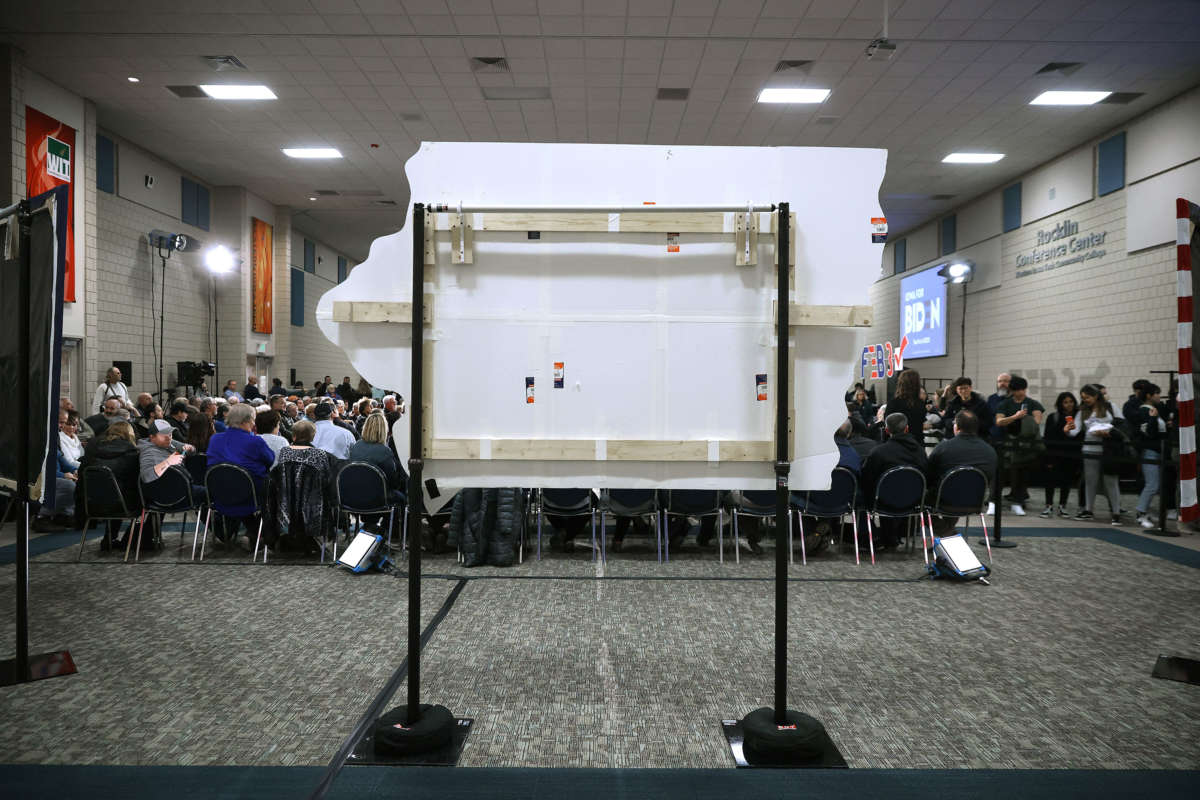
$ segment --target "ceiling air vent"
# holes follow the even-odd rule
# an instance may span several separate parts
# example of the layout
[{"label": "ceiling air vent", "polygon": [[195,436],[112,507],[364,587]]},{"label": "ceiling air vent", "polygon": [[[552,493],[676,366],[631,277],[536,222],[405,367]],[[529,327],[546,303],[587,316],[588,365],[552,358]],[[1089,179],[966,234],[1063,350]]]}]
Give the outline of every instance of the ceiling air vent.
[{"label": "ceiling air vent", "polygon": [[372,201],[372,204],[378,206],[386,206],[393,207],[397,205],[397,201],[389,199],[384,199],[380,200],[376,200]]},{"label": "ceiling air vent", "polygon": [[423,116],[418,113],[400,113],[400,119],[405,122],[418,122],[423,120]]},{"label": "ceiling air vent", "polygon": [[542,100],[551,99],[550,87],[482,87],[481,92],[486,100]]},{"label": "ceiling air vent", "polygon": [[1065,76],[1071,75],[1076,72],[1083,66],[1083,62],[1050,62],[1036,72],[1037,75],[1051,75],[1055,74]]},{"label": "ceiling air vent", "polygon": [[957,196],[953,194],[935,194],[930,196],[930,199],[938,201],[943,201],[952,199]]},{"label": "ceiling air vent", "polygon": [[371,197],[379,197],[383,195],[382,191],[375,189],[368,189],[366,190],[344,190],[339,193],[343,196],[348,197],[364,198]]},{"label": "ceiling air vent", "polygon": [[808,74],[811,68],[812,60],[780,60],[777,64],[774,70],[775,73],[796,74]]},{"label": "ceiling air vent", "polygon": [[318,196],[338,196],[342,193],[336,190],[322,189],[314,190],[314,194]]},{"label": "ceiling air vent", "polygon": [[1144,93],[1136,92],[1113,92],[1104,99],[1099,102],[1102,104],[1117,104],[1121,105],[1128,104],[1143,96]]},{"label": "ceiling air vent", "polygon": [[169,85],[166,88],[180,98],[204,98],[209,97],[197,85]]},{"label": "ceiling air vent", "polygon": [[834,124],[840,120],[840,116],[826,115],[828,116],[820,116],[815,119],[815,123],[819,125],[830,125]]},{"label": "ceiling air vent", "polygon": [[510,70],[509,65],[506,59],[502,57],[474,57],[470,59],[471,71],[479,73],[508,73]]},{"label": "ceiling air vent", "polygon": [[685,101],[689,98],[690,89],[686,88],[659,88],[657,92],[657,100]]},{"label": "ceiling air vent", "polygon": [[235,56],[231,55],[215,55],[211,56],[202,56],[203,59],[211,69],[218,72],[236,70],[246,70],[247,66]]}]

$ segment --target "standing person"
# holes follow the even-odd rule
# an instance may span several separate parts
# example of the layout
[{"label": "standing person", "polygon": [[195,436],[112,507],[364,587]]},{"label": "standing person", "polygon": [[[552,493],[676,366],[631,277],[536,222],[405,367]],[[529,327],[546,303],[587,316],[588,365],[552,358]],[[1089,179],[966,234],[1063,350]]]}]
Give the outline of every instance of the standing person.
[{"label": "standing person", "polygon": [[1166,436],[1165,410],[1161,403],[1161,388],[1147,381],[1141,388],[1142,403],[1129,418],[1133,428],[1135,445],[1142,460],[1141,466],[1144,484],[1136,505],[1137,523],[1146,530],[1156,527],[1149,517],[1149,506],[1154,495],[1159,493],[1162,443]]},{"label": "standing person", "polygon": [[[1058,513],[1060,517],[1068,517],[1067,506],[1071,487],[1078,485],[1081,468],[1080,459],[1080,442],[1067,436],[1064,430],[1067,425],[1072,423],[1079,409],[1075,396],[1069,391],[1059,393],[1055,403],[1055,410],[1045,417],[1044,439],[1047,450],[1046,506],[1039,516],[1049,518],[1053,513],[1055,490],[1059,491]],[[1084,507],[1084,500],[1080,497],[1080,507]]]},{"label": "standing person", "polygon": [[[997,391],[989,396],[987,400],[988,407],[994,419],[999,404],[1009,395],[1009,384],[1012,376],[1007,372],[998,374],[996,381]],[[995,425],[993,419],[993,423],[989,431],[989,436],[993,442],[1002,441],[1005,431],[1001,428]]]},{"label": "standing person", "polygon": [[921,399],[921,387],[919,373],[914,369],[905,369],[899,374],[895,396],[886,404],[883,418],[899,413],[906,417],[908,424],[908,432],[923,449],[924,443],[924,427],[926,415],[925,401]]},{"label": "standing person", "polygon": [[944,439],[950,439],[955,435],[954,422],[958,413],[965,410],[972,412],[977,422],[977,430],[988,431],[993,423],[992,413],[987,401],[983,396],[973,390],[971,377],[961,376],[953,381],[943,410],[944,430]]},{"label": "standing person", "polygon": [[114,366],[108,369],[104,381],[95,389],[92,408],[99,412],[103,409],[106,400],[113,398],[117,399],[122,407],[130,404],[127,386],[122,381],[122,377],[120,369]]},{"label": "standing person", "polygon": [[1089,384],[1081,388],[1081,409],[1071,424],[1064,425],[1064,433],[1070,437],[1077,437],[1082,431],[1084,435],[1081,451],[1084,458],[1083,467],[1085,490],[1085,507],[1073,518],[1082,521],[1094,519],[1094,506],[1096,494],[1102,487],[1109,503],[1112,516],[1111,524],[1120,525],[1120,502],[1118,478],[1116,474],[1104,473],[1102,461],[1105,440],[1112,434],[1115,416],[1110,405],[1097,385]]},{"label": "standing person", "polygon": [[1138,379],[1133,382],[1132,387],[1132,393],[1125,402],[1122,407],[1122,414],[1123,418],[1132,422],[1138,415],[1140,407],[1144,404],[1146,395],[1146,390],[1151,384],[1149,380],[1143,379]]},{"label": "standing person", "polygon": [[1005,431],[1004,443],[1008,448],[1006,463],[1009,469],[1009,482],[1012,513],[1017,516],[1025,516],[1024,505],[1028,499],[1027,480],[1029,468],[1036,455],[1031,449],[1038,436],[1045,408],[1037,401],[1027,395],[1028,380],[1020,376],[1011,376],[1009,384],[1009,395],[997,405],[995,425]]}]

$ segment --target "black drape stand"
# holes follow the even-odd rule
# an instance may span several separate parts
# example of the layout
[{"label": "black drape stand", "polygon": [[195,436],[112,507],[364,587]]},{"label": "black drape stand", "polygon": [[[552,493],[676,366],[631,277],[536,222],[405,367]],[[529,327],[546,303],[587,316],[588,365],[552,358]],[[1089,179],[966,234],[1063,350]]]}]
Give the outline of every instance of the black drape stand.
[{"label": "black drape stand", "polygon": [[[19,235],[18,308],[18,356],[16,393],[17,401],[16,426],[17,434],[14,502],[16,514],[16,628],[15,658],[0,661],[0,685],[11,685],[39,679],[75,673],[75,667],[68,651],[59,651],[30,656],[28,619],[29,587],[30,448],[29,431],[32,423],[30,401],[31,343],[31,208],[28,201],[22,201],[15,212]],[[46,421],[42,420],[38,430],[47,431]]]},{"label": "black drape stand", "polygon": [[[993,499],[994,507],[993,525],[990,546],[994,548],[1012,549],[1017,547],[1017,543],[1010,540],[1004,542],[1002,533],[1003,515],[1003,489],[1006,465],[1006,457],[1009,447],[1007,440],[1003,438],[997,445],[997,461],[995,485],[995,491]],[[981,538],[978,544],[983,545],[988,544]]]},{"label": "black drape stand", "polygon": [[788,481],[790,470],[789,448],[790,436],[788,420],[790,377],[789,332],[791,222],[789,202],[778,204],[777,265],[777,371],[775,384],[776,410],[776,455],[774,467],[776,487],[775,640],[774,708],[757,708],[741,720],[745,757],[748,763],[774,766],[809,765],[823,757],[828,746],[828,737],[821,723],[810,715],[787,709],[788,566],[789,561],[787,528],[790,509]]}]

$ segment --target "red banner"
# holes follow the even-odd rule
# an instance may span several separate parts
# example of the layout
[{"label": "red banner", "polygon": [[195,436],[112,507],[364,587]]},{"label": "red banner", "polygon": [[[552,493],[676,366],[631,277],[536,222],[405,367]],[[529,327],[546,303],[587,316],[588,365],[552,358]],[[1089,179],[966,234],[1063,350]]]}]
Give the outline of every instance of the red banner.
[{"label": "red banner", "polygon": [[25,113],[26,140],[26,179],[27,197],[34,197],[58,186],[69,185],[69,201],[70,207],[67,222],[65,264],[64,301],[75,302],[74,249],[74,214],[75,202],[74,189],[76,130],[26,105]]}]

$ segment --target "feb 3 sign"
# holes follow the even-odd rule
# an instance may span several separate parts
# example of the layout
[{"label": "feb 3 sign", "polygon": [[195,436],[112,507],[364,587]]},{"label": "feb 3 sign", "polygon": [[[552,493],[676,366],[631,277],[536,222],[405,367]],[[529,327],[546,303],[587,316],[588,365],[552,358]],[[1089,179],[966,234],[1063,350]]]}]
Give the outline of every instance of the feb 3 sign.
[{"label": "feb 3 sign", "polygon": [[860,379],[878,379],[892,376],[902,371],[904,350],[908,347],[908,336],[901,338],[900,346],[895,346],[889,341],[882,344],[866,345],[862,350],[861,356]]}]

